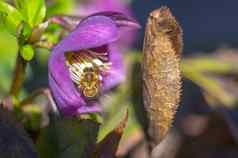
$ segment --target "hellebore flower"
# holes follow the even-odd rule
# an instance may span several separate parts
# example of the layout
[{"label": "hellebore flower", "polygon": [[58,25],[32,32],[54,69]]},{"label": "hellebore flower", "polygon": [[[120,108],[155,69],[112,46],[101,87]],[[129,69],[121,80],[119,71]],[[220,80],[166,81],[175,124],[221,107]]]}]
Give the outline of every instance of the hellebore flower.
[{"label": "hellebore flower", "polygon": [[118,84],[123,80],[125,74],[123,65],[122,56],[114,43],[118,41],[119,37],[120,28],[123,27],[135,28],[140,26],[135,21],[120,13],[112,12],[103,12],[94,14],[82,20],[75,29],[54,47],[50,57],[48,65],[49,67],[49,84],[50,88],[59,110],[62,113],[66,116],[70,116],[85,113],[101,112],[100,106],[98,102],[98,97]]}]

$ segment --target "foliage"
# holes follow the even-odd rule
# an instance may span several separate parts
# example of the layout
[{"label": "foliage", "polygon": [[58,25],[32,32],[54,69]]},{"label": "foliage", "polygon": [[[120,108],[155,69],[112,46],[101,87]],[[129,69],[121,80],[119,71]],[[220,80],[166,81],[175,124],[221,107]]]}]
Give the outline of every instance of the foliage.
[{"label": "foliage", "polygon": [[[96,114],[87,114],[77,117],[64,118],[55,108],[54,101],[48,88],[47,71],[47,63],[52,47],[70,32],[62,23],[56,22],[54,18],[67,18],[67,25],[72,23],[73,27],[80,21],[81,17],[68,16],[64,14],[72,14],[77,5],[76,0],[17,0],[9,2],[0,0],[0,82],[0,154],[6,157],[35,157],[50,158],[99,157],[106,155],[110,158],[116,155],[120,157],[128,157],[135,151],[140,149],[147,137],[144,133],[147,129],[146,115],[143,105],[141,71],[142,54],[140,50],[129,50],[124,56],[127,74],[125,82],[102,98],[103,110],[102,115]],[[206,139],[208,131],[208,136],[212,136],[219,130],[223,142],[212,142],[215,144],[231,146],[237,143],[237,123],[232,119],[236,114],[238,99],[238,81],[237,49],[223,48],[208,54],[202,53],[196,56],[181,57],[181,68],[185,89],[188,81],[196,86],[196,92],[201,92],[201,98],[205,100],[201,106],[199,102],[193,101],[194,97],[190,99],[190,92],[185,92],[185,99],[190,101],[191,111],[183,111],[186,103],[182,102],[182,116],[180,120],[180,108],[178,115],[179,121],[175,121],[175,127],[183,132],[171,132],[162,144],[159,151],[168,151],[177,144],[176,151],[184,148],[189,151],[195,151],[188,145],[197,146],[189,138],[199,143],[210,143],[215,140]],[[210,113],[205,116],[200,116],[201,111],[195,113],[191,109],[205,108]],[[178,143],[184,139],[184,146]],[[123,118],[128,111],[128,119]],[[7,142],[3,147],[2,141]],[[204,129],[200,129],[202,125],[204,125]],[[13,154],[8,152],[14,150]],[[142,150],[146,153],[146,148]]]}]

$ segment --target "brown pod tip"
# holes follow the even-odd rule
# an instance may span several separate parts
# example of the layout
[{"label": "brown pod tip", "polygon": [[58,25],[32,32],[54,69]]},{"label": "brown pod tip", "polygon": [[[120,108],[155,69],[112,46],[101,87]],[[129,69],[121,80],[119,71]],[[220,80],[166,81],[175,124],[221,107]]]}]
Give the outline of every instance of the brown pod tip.
[{"label": "brown pod tip", "polygon": [[148,133],[152,147],[158,144],[164,138],[168,131],[173,121],[175,113],[179,103],[181,90],[180,62],[180,54],[181,54],[183,45],[182,40],[182,30],[175,18],[167,7],[160,7],[162,8],[153,11],[150,15],[147,22],[144,41],[143,56],[142,71],[143,69],[143,93],[144,105],[148,115],[149,124]]}]

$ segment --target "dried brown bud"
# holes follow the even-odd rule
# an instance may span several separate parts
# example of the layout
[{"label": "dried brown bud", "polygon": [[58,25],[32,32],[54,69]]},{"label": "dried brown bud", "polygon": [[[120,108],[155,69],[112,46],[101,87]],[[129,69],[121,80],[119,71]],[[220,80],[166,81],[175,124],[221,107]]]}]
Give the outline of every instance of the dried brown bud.
[{"label": "dried brown bud", "polygon": [[167,7],[162,7],[154,11],[150,15],[146,27],[144,43],[143,54],[143,63],[142,67],[143,71],[143,93],[145,108],[147,110],[149,122],[149,126],[148,133],[151,139],[151,145],[153,146],[158,144],[164,138],[168,131],[171,125],[179,103],[180,97],[181,87],[180,64],[180,56],[182,49],[182,31],[179,25]]}]

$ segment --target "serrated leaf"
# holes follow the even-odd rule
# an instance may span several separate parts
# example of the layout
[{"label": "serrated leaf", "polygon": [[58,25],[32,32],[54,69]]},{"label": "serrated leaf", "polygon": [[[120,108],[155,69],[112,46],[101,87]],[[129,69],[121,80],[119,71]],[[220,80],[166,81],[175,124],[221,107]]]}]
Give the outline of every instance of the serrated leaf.
[{"label": "serrated leaf", "polygon": [[44,19],[46,14],[46,10],[45,1],[43,0],[16,0],[16,5],[18,10],[19,10],[26,20],[32,27],[37,25],[41,23]]},{"label": "serrated leaf", "polygon": [[28,45],[23,46],[20,51],[20,53],[24,60],[28,61],[32,60],[32,59],[34,56],[34,50],[32,46],[28,44]]},{"label": "serrated leaf", "polygon": [[18,26],[23,19],[23,17],[19,11],[15,8],[9,4],[5,2],[1,1],[0,2],[0,25],[2,25],[4,29],[5,29],[11,33],[11,34],[15,35],[16,33],[17,26]]},{"label": "serrated leaf", "polygon": [[40,156],[40,157],[45,158],[89,158],[91,155],[96,143],[97,133],[99,128],[99,124],[94,121],[88,120],[77,120],[72,118],[69,118],[65,119],[57,120],[56,122],[52,122],[49,127],[48,127],[41,132],[39,140],[37,143],[38,148]]}]

